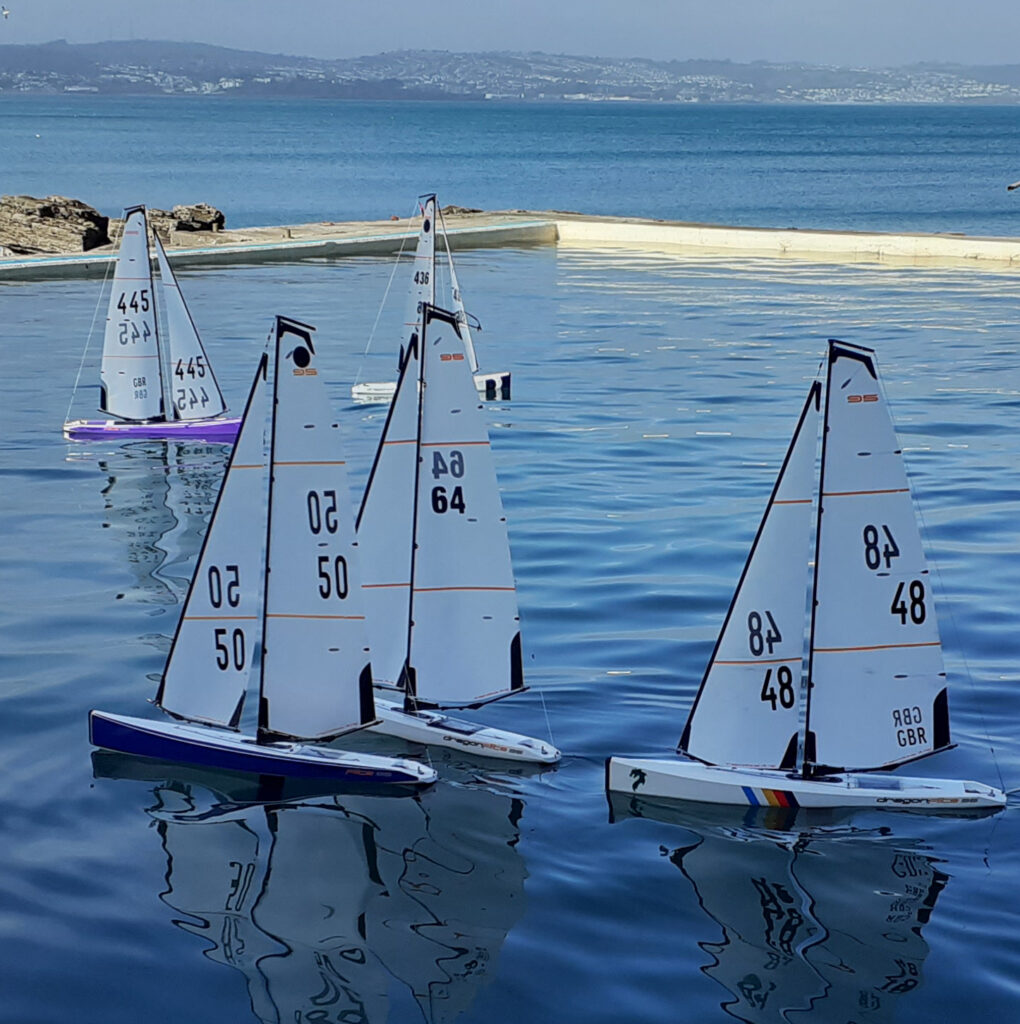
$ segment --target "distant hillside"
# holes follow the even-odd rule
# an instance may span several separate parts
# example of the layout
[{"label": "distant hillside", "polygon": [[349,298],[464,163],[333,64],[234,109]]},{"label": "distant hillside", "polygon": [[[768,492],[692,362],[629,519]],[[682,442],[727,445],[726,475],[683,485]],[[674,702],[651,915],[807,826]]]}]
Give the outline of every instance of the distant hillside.
[{"label": "distant hillside", "polygon": [[340,60],[258,53],[202,44],[144,40],[78,44],[59,41],[36,45],[0,45],[0,96],[27,93],[183,94],[401,99],[628,100],[679,102],[866,103],[1020,103],[1020,65],[988,67],[930,64],[878,69],[700,60],[660,61],[530,53],[452,53],[444,51],[400,51]]}]

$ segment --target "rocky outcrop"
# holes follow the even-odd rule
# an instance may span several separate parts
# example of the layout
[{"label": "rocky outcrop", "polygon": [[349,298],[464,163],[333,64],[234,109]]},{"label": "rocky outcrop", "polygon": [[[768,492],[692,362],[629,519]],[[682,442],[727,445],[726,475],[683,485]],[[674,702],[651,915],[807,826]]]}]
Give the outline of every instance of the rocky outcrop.
[{"label": "rocky outcrop", "polygon": [[[225,216],[221,211],[208,204],[201,203],[186,205],[176,205],[169,211],[156,208],[147,208],[147,217],[150,227],[157,233],[164,244],[169,245],[177,241],[174,236],[176,232],[222,231],[225,225]],[[117,219],[111,221],[111,235],[117,239],[123,226],[123,220]]]},{"label": "rocky outcrop", "polygon": [[88,205],[77,200],[59,196],[50,196],[43,199],[26,196],[3,195],[0,199],[0,247],[14,255],[84,252],[109,243],[108,230],[110,220]]}]

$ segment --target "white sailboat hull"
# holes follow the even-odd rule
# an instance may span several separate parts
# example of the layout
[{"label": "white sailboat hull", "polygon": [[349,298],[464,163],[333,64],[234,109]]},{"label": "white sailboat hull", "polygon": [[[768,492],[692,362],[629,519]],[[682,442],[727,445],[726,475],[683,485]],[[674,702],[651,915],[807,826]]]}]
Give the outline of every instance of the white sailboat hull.
[{"label": "white sailboat hull", "polygon": [[417,743],[446,747],[479,756],[541,764],[554,764],[561,758],[560,751],[548,743],[518,734],[451,718],[440,712],[422,711],[407,714],[399,704],[377,698],[375,702],[376,713],[380,721],[368,730]]},{"label": "white sailboat hull", "polygon": [[[473,375],[475,387],[482,397],[488,400],[509,400],[511,396],[511,372],[480,372]],[[352,386],[351,391],[352,399],[356,402],[363,404],[390,402],[395,392],[397,382],[364,382]]]},{"label": "white sailboat hull", "polygon": [[425,786],[435,782],[438,776],[434,769],[414,761],[346,751],[328,746],[285,742],[259,743],[252,737],[226,729],[168,720],[150,720],[92,710],[89,717],[90,740],[94,746],[123,753],[185,763],[207,768],[289,778],[328,779],[347,784],[394,786],[398,785]]},{"label": "white sailboat hull", "polygon": [[820,808],[870,808],[950,813],[999,809],[1005,806],[1006,798],[1003,792],[980,783],[955,780],[908,777],[885,773],[847,773],[812,779],[781,771],[707,765],[689,760],[612,757],[606,761],[606,787],[608,791],[638,795],[642,797],[755,807],[760,806]]}]

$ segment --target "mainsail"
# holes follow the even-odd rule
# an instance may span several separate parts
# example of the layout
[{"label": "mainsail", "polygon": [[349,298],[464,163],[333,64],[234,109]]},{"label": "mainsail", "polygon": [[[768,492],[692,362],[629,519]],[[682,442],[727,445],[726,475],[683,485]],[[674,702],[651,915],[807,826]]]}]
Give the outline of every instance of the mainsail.
[{"label": "mainsail", "polygon": [[455,315],[426,306],[421,346],[421,383],[414,507],[408,664],[405,671],[405,689],[411,706],[467,706],[486,702],[523,688],[518,610],[506,526],[487,431],[465,355]]},{"label": "mainsail", "polygon": [[119,419],[140,421],[164,416],[162,388],[153,284],[148,249],[147,226],[144,207],[139,206],[127,209],[123,235],[115,270],[105,329],[102,360],[100,409]]},{"label": "mainsail", "polygon": [[[259,731],[261,737],[324,739],[361,727],[375,719],[352,509],[338,423],[334,421],[325,387],[318,375],[311,327],[278,317],[270,453],[269,516]],[[301,651],[300,664],[295,664],[294,653]],[[357,679],[357,687],[343,682]]]},{"label": "mainsail", "polygon": [[930,581],[901,453],[877,373],[873,351],[830,341],[823,449],[805,750],[806,766],[814,773],[831,768],[868,769],[894,766],[950,746],[946,680]]}]

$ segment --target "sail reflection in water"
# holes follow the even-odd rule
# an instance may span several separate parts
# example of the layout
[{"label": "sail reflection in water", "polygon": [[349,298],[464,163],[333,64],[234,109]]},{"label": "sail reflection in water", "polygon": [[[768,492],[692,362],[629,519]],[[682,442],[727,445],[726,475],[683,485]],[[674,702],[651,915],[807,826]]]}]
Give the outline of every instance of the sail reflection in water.
[{"label": "sail reflection in water", "polygon": [[[156,788],[157,803],[147,812],[156,820],[167,859],[165,902],[186,917],[173,923],[211,943],[205,955],[245,973],[254,1015],[261,1022],[333,1022],[373,1024],[388,1021],[394,980],[409,989],[425,1021],[446,1024],[464,1012],[494,975],[500,945],[524,911],[525,864],[516,849],[523,806],[521,800],[448,783],[414,797],[322,796],[262,804],[218,803],[199,785],[169,782]],[[105,763],[123,765],[125,759],[116,756]]]},{"label": "sail reflection in water", "polygon": [[800,827],[796,821],[788,831],[771,831],[767,816],[749,827],[731,814],[681,819],[671,812],[614,797],[613,816],[632,814],[679,822],[691,833],[691,843],[661,851],[692,883],[701,908],[722,930],[722,939],[698,943],[712,960],[701,969],[732,994],[721,1006],[732,1017],[751,1024],[870,1021],[876,1023],[899,1019],[899,1002],[920,985],[928,947],[921,934],[949,877],[932,854],[910,838],[894,836],[888,828],[868,830],[848,826]]},{"label": "sail reflection in water", "polygon": [[[215,501],[228,452],[224,445],[188,443],[176,441],[137,441],[121,444],[95,459],[103,477],[104,527],[119,535],[126,548],[125,561],[136,577],[136,585],[131,594],[132,601],[177,604],[189,585],[195,555]],[[75,452],[75,462],[86,457]]]}]

